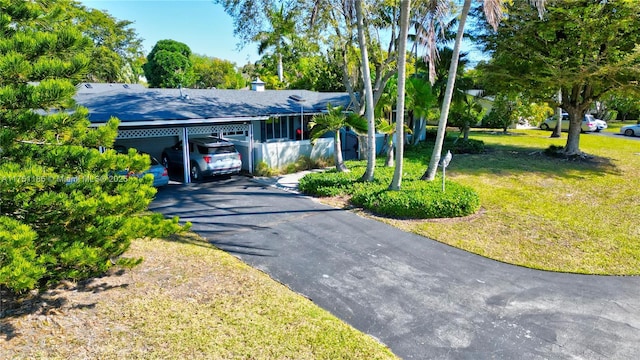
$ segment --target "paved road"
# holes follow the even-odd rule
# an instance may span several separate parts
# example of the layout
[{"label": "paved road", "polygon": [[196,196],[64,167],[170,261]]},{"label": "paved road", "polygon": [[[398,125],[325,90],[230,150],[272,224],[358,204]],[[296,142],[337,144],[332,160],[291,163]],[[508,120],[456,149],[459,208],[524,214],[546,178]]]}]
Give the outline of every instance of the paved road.
[{"label": "paved road", "polygon": [[602,132],[597,132],[589,133],[587,134],[593,135],[611,137],[623,139],[628,139],[633,140],[640,141],[640,137],[638,136],[626,136],[622,134],[618,133],[616,133],[601,131]]},{"label": "paved road", "polygon": [[193,223],[193,229],[216,245],[275,278],[357,328],[379,339],[403,359],[636,359],[640,357],[640,277],[605,277],[543,272],[513,266],[489,260],[345,211],[322,205],[311,199],[270,187],[242,177],[185,186],[171,186],[159,192],[152,209]]}]

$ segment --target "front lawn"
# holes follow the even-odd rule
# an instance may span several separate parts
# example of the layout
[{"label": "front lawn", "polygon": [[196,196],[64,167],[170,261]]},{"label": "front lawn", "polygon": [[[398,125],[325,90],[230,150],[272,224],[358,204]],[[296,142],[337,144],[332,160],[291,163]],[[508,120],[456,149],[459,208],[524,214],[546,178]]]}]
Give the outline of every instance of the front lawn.
[{"label": "front lawn", "polygon": [[39,297],[15,305],[0,298],[0,358],[5,359],[365,359],[396,359],[384,345],[346,324],[308,300],[230,255],[214,247],[193,233],[166,240],[135,240],[126,255],[132,257],[144,257],[145,261],[130,271],[116,272],[79,284],[66,283],[66,287],[51,290]]},{"label": "front lawn", "polygon": [[[580,140],[581,150],[595,158],[585,161],[571,161],[548,157],[542,152],[551,145],[565,145],[566,133],[559,139],[551,139],[549,131],[533,130],[514,130],[505,135],[500,132],[480,131],[472,133],[472,138],[484,141],[488,151],[478,155],[455,155],[447,171],[447,179],[469,187],[478,192],[482,209],[476,216],[443,220],[405,220],[380,218],[390,224],[441,242],[500,261],[534,268],[557,271],[597,274],[640,274],[640,224],[638,220],[640,179],[640,143],[630,139],[583,134]],[[416,152],[407,150],[405,166],[407,176],[412,178],[424,171],[430,155],[428,151]],[[356,170],[364,165],[362,161],[348,165]],[[384,173],[384,169],[378,166],[377,173]]]}]

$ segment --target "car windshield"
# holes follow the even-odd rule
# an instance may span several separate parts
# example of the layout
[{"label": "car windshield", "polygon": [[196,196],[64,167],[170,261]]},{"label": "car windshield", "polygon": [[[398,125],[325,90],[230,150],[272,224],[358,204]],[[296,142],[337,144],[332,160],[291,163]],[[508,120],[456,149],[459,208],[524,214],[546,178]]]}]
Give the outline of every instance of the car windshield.
[{"label": "car windshield", "polygon": [[211,147],[201,146],[199,144],[198,149],[201,154],[222,154],[235,153],[236,151],[234,146],[232,145],[220,146]]}]

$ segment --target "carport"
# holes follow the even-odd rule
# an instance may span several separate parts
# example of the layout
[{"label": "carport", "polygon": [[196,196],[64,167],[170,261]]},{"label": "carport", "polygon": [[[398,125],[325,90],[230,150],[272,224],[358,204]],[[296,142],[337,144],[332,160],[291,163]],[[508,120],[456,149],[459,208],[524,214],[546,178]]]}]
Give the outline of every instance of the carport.
[{"label": "carport", "polygon": [[[262,120],[262,118],[251,117],[253,118],[229,120],[225,119],[191,119],[187,121],[166,120],[153,122],[153,127],[149,127],[148,121],[130,122],[121,125],[117,135],[116,143],[127,147],[133,147],[159,158],[158,150],[173,145],[178,141],[186,143],[185,139],[202,136],[214,136],[227,139],[233,142],[244,160],[242,169],[253,173],[254,163],[252,154],[253,142],[253,134],[250,120]],[[183,174],[185,183],[191,183],[189,168],[189,146],[183,146]]]}]

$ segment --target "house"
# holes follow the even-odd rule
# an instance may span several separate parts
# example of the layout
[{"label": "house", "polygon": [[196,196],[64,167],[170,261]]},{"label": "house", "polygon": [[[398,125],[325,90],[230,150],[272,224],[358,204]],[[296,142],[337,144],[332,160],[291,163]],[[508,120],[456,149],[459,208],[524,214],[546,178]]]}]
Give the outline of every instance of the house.
[{"label": "house", "polygon": [[[319,139],[314,145],[308,140],[308,124],[312,117],[325,111],[328,104],[350,108],[351,101],[348,93],[324,93],[305,90],[264,90],[264,84],[258,79],[252,83],[251,90],[182,89],[150,89],[138,84],[108,84],[82,83],[77,86],[78,90],[75,99],[78,104],[88,108],[91,125],[95,127],[105,123],[112,117],[118,118],[120,122],[116,144],[128,147],[133,147],[159,158],[163,149],[186,138],[213,135],[231,140],[242,155],[244,171],[252,172],[258,162],[265,161],[270,167],[279,167],[297,160],[299,156],[306,155],[313,158],[333,156],[333,138]],[[357,143],[353,143],[355,135],[350,135],[342,142],[346,158],[357,158]],[[189,182],[188,164],[184,170],[185,182]]]}]

